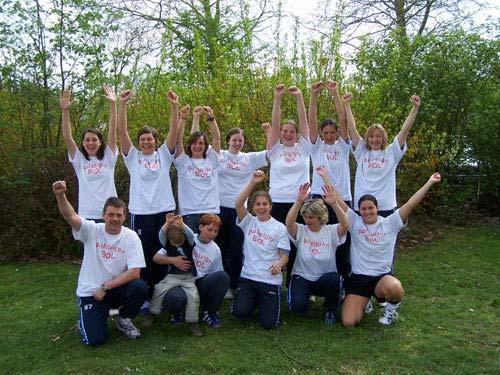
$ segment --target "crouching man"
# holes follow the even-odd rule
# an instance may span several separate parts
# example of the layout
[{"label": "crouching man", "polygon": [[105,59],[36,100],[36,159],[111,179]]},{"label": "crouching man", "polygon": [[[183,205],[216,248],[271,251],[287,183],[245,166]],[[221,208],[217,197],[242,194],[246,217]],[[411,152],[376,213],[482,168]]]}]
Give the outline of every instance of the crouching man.
[{"label": "crouching man", "polygon": [[74,238],[84,243],[84,256],[78,279],[77,295],[79,308],[79,319],[78,326],[83,344],[89,345],[101,345],[107,340],[107,320],[110,308],[119,308],[119,315],[116,322],[117,329],[132,339],[140,337],[141,333],[134,325],[131,319],[135,318],[147,296],[148,290],[147,286],[140,278],[140,270],[145,266],[145,262],[141,242],[137,234],[133,231],[123,226],[126,216],[126,209],[123,201],[115,197],[108,198],[104,205],[103,212],[104,223],[97,224],[78,216],[66,197],[66,181],[55,181],[53,185],[53,190],[56,197],[60,213],[72,228]]}]

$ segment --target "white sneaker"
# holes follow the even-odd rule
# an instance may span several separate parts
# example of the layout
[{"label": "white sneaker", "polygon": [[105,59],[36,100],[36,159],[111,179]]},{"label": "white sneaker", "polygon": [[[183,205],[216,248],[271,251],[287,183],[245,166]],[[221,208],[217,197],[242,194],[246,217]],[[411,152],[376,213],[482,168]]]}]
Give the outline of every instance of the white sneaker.
[{"label": "white sneaker", "polygon": [[379,323],[380,323],[387,326],[392,324],[394,320],[398,318],[398,314],[397,309],[400,305],[400,303],[394,304],[387,302],[387,304],[384,310],[382,315],[379,319]]},{"label": "white sneaker", "polygon": [[310,295],[309,300],[310,303],[315,303],[316,301],[316,296],[312,295]]},{"label": "white sneaker", "polygon": [[110,309],[109,312],[109,316],[117,316],[119,314],[119,310],[117,309]]},{"label": "white sneaker", "polygon": [[226,293],[224,297],[225,300],[233,300],[234,298],[234,293],[232,289],[230,288],[229,288]]},{"label": "white sneaker", "polygon": [[370,298],[365,306],[364,311],[364,313],[367,315],[371,314],[373,311],[374,310],[373,305],[371,300]]},{"label": "white sneaker", "polygon": [[135,339],[141,337],[141,333],[137,327],[133,324],[130,318],[128,318],[118,317],[116,324],[117,329],[122,332],[124,333],[124,335],[131,339]]}]

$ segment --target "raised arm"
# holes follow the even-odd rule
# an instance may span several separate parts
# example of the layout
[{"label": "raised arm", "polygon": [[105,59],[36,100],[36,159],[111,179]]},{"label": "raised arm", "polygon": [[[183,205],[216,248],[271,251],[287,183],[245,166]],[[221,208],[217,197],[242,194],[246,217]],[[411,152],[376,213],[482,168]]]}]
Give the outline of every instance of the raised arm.
[{"label": "raised arm", "polygon": [[171,112],[170,113],[170,124],[169,128],[165,142],[170,152],[173,153],[174,151],[177,139],[178,121],[179,121],[178,110],[178,97],[173,91],[169,90],[166,95],[168,101],[170,105]]},{"label": "raised arm", "polygon": [[56,181],[52,184],[52,188],[56,198],[59,210],[64,219],[66,220],[73,230],[78,231],[80,230],[82,224],[82,220],[77,214],[72,206],[67,199],[66,194],[67,189],[65,181]]},{"label": "raised arm", "polygon": [[341,198],[333,185],[328,184],[323,186],[323,191],[324,193],[323,198],[326,203],[331,206],[335,213],[339,222],[339,226],[337,228],[337,232],[340,238],[346,234],[349,227],[349,222],[345,211],[341,206],[341,202],[347,207]]},{"label": "raised arm", "polygon": [[292,86],[288,88],[288,92],[296,98],[299,126],[299,131],[302,137],[309,140],[309,129],[308,125],[306,111],[302,93],[296,86]]},{"label": "raised arm", "polygon": [[308,197],[310,184],[305,182],[304,184],[300,185],[295,202],[288,212],[286,218],[285,222],[288,233],[296,240],[297,229],[298,227],[296,221],[301,207],[303,203]]},{"label": "raised arm", "polygon": [[404,205],[399,208],[399,212],[402,220],[405,222],[407,221],[409,215],[414,209],[424,198],[427,193],[433,185],[440,182],[441,178],[440,174],[436,172],[432,175],[424,185],[415,193],[412,196]]},{"label": "raised arm", "polygon": [[209,126],[212,137],[212,147],[214,151],[218,154],[220,154],[221,148],[221,138],[219,128],[214,116],[214,113],[211,107],[207,106],[204,106],[203,109],[207,117],[207,121]]},{"label": "raised arm", "polygon": [[397,136],[399,144],[402,149],[405,143],[410,130],[413,125],[420,106],[420,97],[415,95],[411,96],[412,108],[401,129]]},{"label": "raised arm", "polygon": [[246,216],[247,210],[245,206],[245,202],[246,202],[255,186],[261,182],[265,179],[265,173],[261,170],[257,170],[253,172],[252,177],[248,183],[238,195],[235,201],[235,207],[238,218],[241,220]]},{"label": "raised arm", "polygon": [[71,99],[71,94],[70,90],[64,90],[60,97],[60,106],[62,113],[61,123],[63,136],[65,141],[68,152],[72,159],[74,157],[76,152],[77,146],[72,136],[72,133],[70,121],[70,116],[69,109],[73,102]]},{"label": "raised arm", "polygon": [[190,110],[190,106],[188,105],[183,106],[180,111],[176,139],[176,151],[175,156],[176,158],[181,155],[184,151],[183,146],[183,135],[185,128],[186,123]]},{"label": "raised arm", "polygon": [[324,188],[326,186],[332,186],[333,188],[333,192],[335,195],[337,199],[337,203],[344,212],[347,212],[348,207],[346,203],[341,199],[340,195],[330,182],[326,167],[324,166],[318,166],[316,169],[316,173],[318,173],[322,179],[324,183],[323,190],[324,194],[326,194],[326,192]]},{"label": "raised arm", "polygon": [[352,93],[346,92],[342,98],[344,105],[346,117],[348,131],[354,147],[355,148],[357,147],[360,139],[360,136],[356,128],[356,124],[352,112],[350,105],[352,98]]},{"label": "raised arm", "polygon": [[279,84],[274,87],[274,93],[272,115],[271,131],[267,143],[267,148],[268,150],[272,149],[277,142],[279,142],[280,132],[281,104],[281,99],[284,93],[285,89],[284,84]]},{"label": "raised arm", "polygon": [[344,105],[340,96],[338,88],[338,85],[336,81],[329,80],[327,83],[327,88],[331,96],[333,97],[339,123],[339,132],[341,137],[346,141],[348,140],[349,136],[347,128],[347,123],[345,110]]},{"label": "raised arm", "polygon": [[309,133],[311,143],[316,143],[318,136],[317,110],[317,98],[319,93],[323,87],[321,82],[316,82],[311,84],[310,100],[309,105],[308,115]]},{"label": "raised arm", "polygon": [[118,126],[120,143],[122,152],[125,156],[129,153],[132,143],[128,132],[127,123],[127,101],[132,97],[132,93],[129,89],[121,92],[119,99],[118,118]]},{"label": "raised arm", "polygon": [[107,144],[114,154],[115,153],[116,147],[116,142],[117,120],[117,110],[116,103],[117,99],[115,94],[112,88],[108,85],[104,85],[103,88],[105,93],[105,97],[108,101],[110,106],[109,111],[108,137],[108,141]]},{"label": "raised arm", "polygon": [[199,126],[200,118],[204,111],[202,106],[195,106],[193,109],[193,115],[191,129],[190,134],[192,134],[195,132],[199,131]]}]

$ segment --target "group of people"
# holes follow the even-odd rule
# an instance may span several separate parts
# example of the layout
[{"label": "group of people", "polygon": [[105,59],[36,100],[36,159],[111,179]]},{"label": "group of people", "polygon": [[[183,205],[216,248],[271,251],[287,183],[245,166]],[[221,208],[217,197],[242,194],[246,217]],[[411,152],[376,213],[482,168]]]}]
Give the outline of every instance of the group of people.
[{"label": "group of people", "polygon": [[[137,131],[137,148],[131,140],[127,128],[127,103],[133,95],[128,89],[117,97],[109,87],[104,87],[110,110],[107,146],[100,131],[92,127],[83,132],[80,149],[72,138],[69,111],[72,101],[68,90],[61,94],[62,128],[70,159],[78,178],[78,215],[67,200],[65,181],[55,181],[53,186],[60,212],[72,228],[74,237],[84,243],[84,255],[78,282],[79,328],[83,342],[90,345],[102,344],[107,338],[106,324],[110,309],[118,307],[117,328],[130,338],[140,337],[141,333],[132,321],[141,311],[145,314],[143,325],[149,327],[162,312],[169,312],[173,324],[186,322],[194,335],[201,336],[198,318],[214,329],[222,326],[218,313],[225,297],[233,299],[230,312],[237,319],[250,318],[258,308],[260,325],[268,330],[279,324],[283,271],[286,267],[286,301],[291,311],[305,315],[313,296],[324,297],[324,323],[333,325],[339,318],[346,327],[358,324],[367,310],[373,309],[370,298],[374,296],[383,306],[380,324],[391,325],[403,295],[402,284],[393,274],[393,259],[397,235],[411,212],[434,184],[441,180],[437,172],[400,208],[396,209],[396,167],[406,151],[406,139],[419,109],[420,97],[411,96],[412,109],[396,138],[390,143],[381,124],[370,125],[363,140],[359,135],[350,106],[352,93],[340,95],[336,81],[311,84],[311,96],[307,114],[301,90],[279,84],[274,88],[272,122],[261,124],[266,136],[266,151],[243,152],[244,132],[239,128],[230,129],[225,139],[228,150],[221,150],[221,137],[213,110],[207,106],[193,107],[191,131],[187,143],[183,143],[185,127],[191,111],[189,105],[179,108],[178,96],[170,90],[166,96],[170,106],[170,123],[165,141],[161,145],[157,130],[146,125]],[[116,142],[117,127],[123,159],[130,175],[129,205],[130,229],[123,227],[126,216],[125,204],[117,197],[113,175],[118,153]],[[324,86],[333,98],[339,123],[327,118],[318,127],[317,98]],[[281,126],[281,100],[286,91],[296,99],[298,124],[288,119]],[[357,164],[353,201],[350,191],[349,151],[354,154]],[[170,171],[172,162],[177,170],[177,206],[173,193]],[[269,189],[253,191],[267,179],[261,169],[269,163]],[[199,128],[200,118],[206,118],[212,141]],[[310,183],[310,160],[313,173]]]}]

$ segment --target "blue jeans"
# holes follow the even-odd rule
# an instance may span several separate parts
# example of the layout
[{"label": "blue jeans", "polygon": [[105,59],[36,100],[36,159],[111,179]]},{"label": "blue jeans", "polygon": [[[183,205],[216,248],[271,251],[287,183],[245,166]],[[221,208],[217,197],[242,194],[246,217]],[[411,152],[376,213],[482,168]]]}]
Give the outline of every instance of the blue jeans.
[{"label": "blue jeans", "polygon": [[119,315],[124,318],[135,318],[138,314],[142,305],[147,298],[148,288],[144,281],[137,279],[110,290],[106,293],[102,301],[95,300],[93,296],[87,297],[77,297],[78,301],[79,317],[79,328],[81,339],[84,344],[93,346],[103,344],[107,338],[107,319],[111,308],[119,308]]}]

